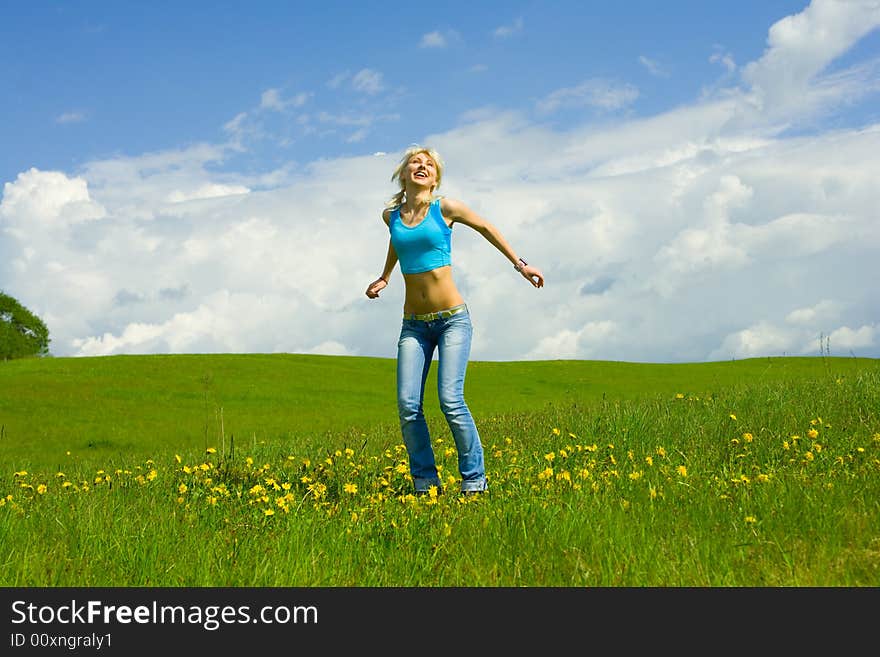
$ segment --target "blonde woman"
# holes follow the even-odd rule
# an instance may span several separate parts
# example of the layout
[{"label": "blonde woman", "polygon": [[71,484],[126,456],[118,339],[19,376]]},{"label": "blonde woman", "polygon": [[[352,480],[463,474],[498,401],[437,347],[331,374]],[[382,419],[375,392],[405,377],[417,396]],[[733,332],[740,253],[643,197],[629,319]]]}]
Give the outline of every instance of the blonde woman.
[{"label": "blonde woman", "polygon": [[438,153],[430,148],[415,145],[406,150],[391,178],[399,184],[400,191],[386,204],[382,217],[390,232],[390,240],[382,275],[368,286],[365,296],[374,300],[388,284],[393,270],[399,261],[405,285],[403,316],[397,351],[397,393],[400,424],[409,459],[410,470],[416,494],[425,494],[434,486],[442,492],[430,436],[423,411],[424,387],[435,348],[438,352],[438,389],[440,405],[456,444],[462,494],[485,492],[487,484],[482,443],[471,413],[464,399],[464,381],[471,345],[472,327],[467,307],[453,280],[451,261],[451,237],[454,224],[462,224],[476,230],[508,259],[519,274],[538,289],[545,283],[542,273],[519,257],[495,226],[460,201],[434,195],[442,180],[444,164]]}]

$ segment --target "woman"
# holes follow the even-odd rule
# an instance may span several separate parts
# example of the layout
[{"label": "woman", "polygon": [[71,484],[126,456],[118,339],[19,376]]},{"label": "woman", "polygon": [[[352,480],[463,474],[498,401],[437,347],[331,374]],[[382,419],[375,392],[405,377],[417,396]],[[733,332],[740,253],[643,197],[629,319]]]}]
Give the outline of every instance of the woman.
[{"label": "woman", "polygon": [[416,145],[406,151],[392,176],[401,189],[386,205],[381,217],[390,230],[390,240],[383,272],[366,290],[367,298],[375,299],[387,285],[394,267],[399,260],[405,284],[405,298],[397,358],[397,393],[400,424],[409,459],[410,470],[416,494],[425,494],[433,487],[442,492],[429,432],[423,411],[424,387],[434,351],[438,349],[438,390],[441,409],[452,432],[457,449],[462,494],[485,492],[487,485],[483,449],[477,428],[463,396],[465,374],[471,345],[472,327],[467,307],[453,280],[451,264],[451,236],[453,225],[460,223],[478,231],[512,263],[515,270],[537,288],[543,287],[544,280],[541,272],[518,257],[496,227],[459,201],[434,195],[443,176],[443,162],[435,150]]}]

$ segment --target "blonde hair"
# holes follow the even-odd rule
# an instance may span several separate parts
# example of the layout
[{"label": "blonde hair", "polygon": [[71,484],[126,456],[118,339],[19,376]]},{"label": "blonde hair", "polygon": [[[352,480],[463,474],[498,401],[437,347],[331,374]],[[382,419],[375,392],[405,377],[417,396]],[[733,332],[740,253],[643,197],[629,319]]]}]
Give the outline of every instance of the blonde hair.
[{"label": "blonde hair", "polygon": [[441,157],[434,149],[416,144],[414,144],[407,148],[392,175],[390,180],[398,182],[400,190],[389,199],[386,203],[386,208],[395,208],[401,206],[405,199],[405,185],[403,179],[404,172],[407,165],[412,157],[421,153],[425,154],[434,161],[436,169],[436,184],[432,189],[432,193],[439,187],[443,176],[444,164]]}]

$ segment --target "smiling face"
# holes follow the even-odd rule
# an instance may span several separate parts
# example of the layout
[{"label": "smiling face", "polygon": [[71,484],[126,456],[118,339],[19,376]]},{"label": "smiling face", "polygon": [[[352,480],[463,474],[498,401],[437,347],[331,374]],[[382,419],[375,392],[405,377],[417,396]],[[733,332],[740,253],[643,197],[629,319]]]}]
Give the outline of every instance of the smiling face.
[{"label": "smiling face", "polygon": [[405,182],[411,184],[432,190],[438,185],[438,176],[437,165],[433,158],[426,152],[418,152],[410,157],[403,172],[405,176]]},{"label": "smiling face", "polygon": [[427,192],[433,194],[440,185],[443,175],[444,165],[438,153],[432,149],[424,146],[412,145],[403,155],[392,176],[392,180],[397,182],[401,191],[392,201],[398,204],[406,194],[417,194]]}]

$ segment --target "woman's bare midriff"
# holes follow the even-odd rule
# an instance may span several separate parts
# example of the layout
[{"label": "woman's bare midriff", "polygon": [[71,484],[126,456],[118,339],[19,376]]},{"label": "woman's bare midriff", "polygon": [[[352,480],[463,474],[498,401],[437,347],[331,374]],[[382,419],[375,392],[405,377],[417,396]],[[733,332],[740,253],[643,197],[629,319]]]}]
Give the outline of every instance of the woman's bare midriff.
[{"label": "woman's bare midriff", "polygon": [[445,266],[430,271],[404,275],[405,285],[405,298],[403,312],[421,314],[439,311],[465,303],[453,280],[451,266]]}]

